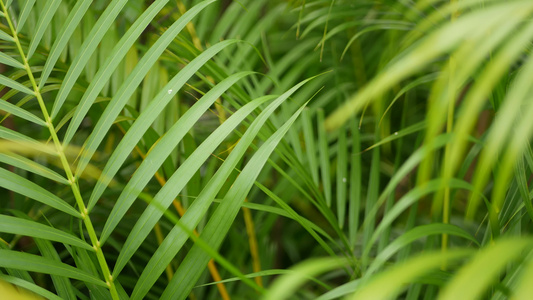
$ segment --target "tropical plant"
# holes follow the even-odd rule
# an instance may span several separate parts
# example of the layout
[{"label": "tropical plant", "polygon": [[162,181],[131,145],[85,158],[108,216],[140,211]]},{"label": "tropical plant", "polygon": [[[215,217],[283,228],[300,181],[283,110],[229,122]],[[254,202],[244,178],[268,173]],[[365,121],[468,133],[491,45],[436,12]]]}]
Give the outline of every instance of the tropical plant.
[{"label": "tropical plant", "polygon": [[397,297],[408,299],[529,299],[533,292],[527,281],[533,273],[532,198],[533,153],[529,143],[533,129],[533,104],[530,99],[533,58],[531,54],[533,2],[529,0],[400,0],[232,1],[212,0],[140,1],[114,0],[0,0],[0,113],[0,287],[13,296],[19,287],[49,299],[248,299],[259,296],[269,299],[388,299]]}]

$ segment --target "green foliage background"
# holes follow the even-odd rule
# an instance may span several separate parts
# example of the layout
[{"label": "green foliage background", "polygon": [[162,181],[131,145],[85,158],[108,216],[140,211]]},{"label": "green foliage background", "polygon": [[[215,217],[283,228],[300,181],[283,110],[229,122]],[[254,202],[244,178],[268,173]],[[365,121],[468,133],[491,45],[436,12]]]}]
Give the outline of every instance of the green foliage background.
[{"label": "green foliage background", "polygon": [[266,0],[156,0],[152,1],[102,0],[0,0],[0,165],[0,280],[49,299],[295,299],[531,299],[533,287],[528,281],[533,274],[531,226],[533,218],[530,182],[533,171],[533,153],[530,142],[533,126],[531,42],[533,38],[533,2],[529,0],[317,0],[270,1]]}]

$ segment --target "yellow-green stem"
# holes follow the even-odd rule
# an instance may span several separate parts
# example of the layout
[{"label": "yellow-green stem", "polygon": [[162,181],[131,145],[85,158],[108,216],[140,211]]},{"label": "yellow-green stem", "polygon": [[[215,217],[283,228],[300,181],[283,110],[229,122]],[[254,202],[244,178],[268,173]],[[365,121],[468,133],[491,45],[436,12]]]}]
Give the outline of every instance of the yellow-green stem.
[{"label": "yellow-green stem", "polygon": [[[261,266],[258,248],[253,219],[252,217],[251,210],[248,208],[243,206],[242,208],[243,212],[246,229],[249,241],[250,251],[252,258],[252,264],[253,270],[256,274],[261,271]],[[263,287],[262,278],[260,275],[255,278],[256,283],[261,287]],[[247,199],[244,200],[247,202]]]},{"label": "yellow-green stem", "polygon": [[[454,85],[454,76],[456,65],[454,55],[452,54],[449,60],[449,100],[447,116],[446,132],[449,133],[453,130],[453,125],[455,102],[456,87]],[[450,147],[447,143],[445,148],[444,167],[445,168],[444,175],[444,181],[446,185],[444,190],[443,213],[443,223],[448,224],[450,220],[450,189],[448,183],[448,181],[451,177],[450,171],[448,166],[450,166]],[[448,245],[448,234],[442,234],[442,251],[446,253]],[[451,21],[453,22],[457,16],[457,10],[454,8],[451,15]],[[454,7],[457,3],[457,0],[450,0],[450,4]],[[446,264],[444,264],[442,269],[446,269]]]},{"label": "yellow-green stem", "polygon": [[77,204],[81,214],[99,263],[106,283],[114,300],[118,300],[119,296],[104,255],[101,249],[100,244],[84,203],[78,186],[67,159],[62,145],[59,140],[39,89],[29,65],[25,54],[20,43],[19,39],[3,0],[0,0],[0,4],[4,13],[16,45],[22,59],[26,71],[33,88],[35,96],[42,111],[43,115],[56,149],[59,158],[64,169],[69,182]]}]

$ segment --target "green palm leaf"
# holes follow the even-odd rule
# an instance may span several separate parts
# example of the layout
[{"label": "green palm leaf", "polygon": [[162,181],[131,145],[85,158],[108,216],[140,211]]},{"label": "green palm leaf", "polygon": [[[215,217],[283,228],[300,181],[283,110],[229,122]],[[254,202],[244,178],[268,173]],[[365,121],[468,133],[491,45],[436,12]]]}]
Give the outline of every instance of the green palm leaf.
[{"label": "green palm leaf", "polygon": [[260,296],[269,299],[384,299],[527,298],[530,292],[531,248],[533,152],[531,146],[533,105],[529,102],[532,75],[533,5],[530,0],[416,0],[412,1],[378,0],[231,1],[201,0],[188,1],[94,0],[66,1],[0,0],[0,279],[11,289],[26,289],[49,299],[249,299]]}]

